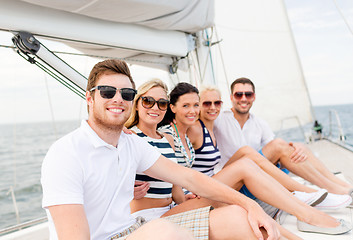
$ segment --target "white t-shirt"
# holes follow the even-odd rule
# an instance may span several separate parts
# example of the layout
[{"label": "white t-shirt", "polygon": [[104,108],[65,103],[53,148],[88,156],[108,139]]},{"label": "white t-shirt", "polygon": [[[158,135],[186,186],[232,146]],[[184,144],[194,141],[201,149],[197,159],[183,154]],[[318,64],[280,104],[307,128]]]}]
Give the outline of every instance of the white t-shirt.
[{"label": "white t-shirt", "polygon": [[43,190],[43,198],[42,205],[46,210],[49,221],[50,239],[57,239],[55,228],[49,212],[46,208],[49,206],[67,204],[83,204],[87,218],[90,230],[91,239],[107,239],[122,231],[127,228],[135,222],[134,218],[131,216],[129,203],[133,198],[134,183],[136,171],[142,172],[151,167],[160,156],[159,152],[138,136],[134,135],[121,134],[117,147],[111,145],[102,140],[84,120],[79,128],[60,139],[51,146],[43,162],[41,179]]},{"label": "white t-shirt", "polygon": [[224,165],[234,154],[238,149],[244,146],[250,146],[257,151],[261,150],[263,146],[264,146],[272,140],[274,139],[274,134],[267,123],[263,120],[254,116],[251,112],[249,118],[241,129],[239,122],[235,118],[233,112],[229,109],[221,112],[215,122],[214,130],[215,136],[217,140],[218,147],[221,153],[220,167],[223,167]]}]

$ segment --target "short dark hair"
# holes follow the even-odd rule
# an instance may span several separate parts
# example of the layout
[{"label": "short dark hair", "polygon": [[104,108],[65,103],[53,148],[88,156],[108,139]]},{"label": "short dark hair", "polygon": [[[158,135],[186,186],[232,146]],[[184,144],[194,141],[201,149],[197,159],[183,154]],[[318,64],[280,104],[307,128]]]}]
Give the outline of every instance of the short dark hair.
[{"label": "short dark hair", "polygon": [[[179,97],[188,93],[194,93],[199,94],[199,90],[194,86],[190,84],[185,82],[180,82],[182,83],[178,83],[170,93],[169,96],[170,104],[175,105],[179,98]],[[171,110],[169,106],[168,107],[168,108],[164,118],[158,126],[161,126],[169,124],[174,120],[175,116],[175,115]]]},{"label": "short dark hair", "polygon": [[233,91],[235,84],[241,83],[242,84],[250,84],[252,86],[254,94],[255,92],[255,86],[253,82],[249,79],[244,77],[240,78],[239,78],[234,81],[233,82],[230,87],[231,93],[233,93]]},{"label": "short dark hair", "polygon": [[121,74],[125,75],[129,78],[132,85],[135,90],[135,84],[132,78],[130,71],[126,62],[121,60],[112,59],[108,59],[97,63],[92,69],[89,76],[86,90],[89,91],[94,87],[95,87],[97,81],[101,75],[106,74]]}]

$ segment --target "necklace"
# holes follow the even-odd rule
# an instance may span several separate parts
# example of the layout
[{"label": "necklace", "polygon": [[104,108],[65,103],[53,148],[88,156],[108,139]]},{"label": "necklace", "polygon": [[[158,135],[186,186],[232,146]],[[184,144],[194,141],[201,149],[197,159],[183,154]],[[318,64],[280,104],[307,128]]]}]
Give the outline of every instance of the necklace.
[{"label": "necklace", "polygon": [[190,159],[183,144],[179,135],[177,127],[175,123],[173,123],[177,134],[177,142],[182,154],[185,161],[186,166],[188,167],[192,167],[193,164],[195,159],[195,151],[190,141],[189,140],[185,134],[185,139],[187,144],[190,151]]}]

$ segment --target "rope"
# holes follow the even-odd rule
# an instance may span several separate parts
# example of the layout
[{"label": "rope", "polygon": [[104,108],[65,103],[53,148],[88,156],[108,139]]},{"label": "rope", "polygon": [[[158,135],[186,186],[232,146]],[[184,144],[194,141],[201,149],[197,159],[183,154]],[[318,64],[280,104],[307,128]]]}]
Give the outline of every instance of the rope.
[{"label": "rope", "polygon": [[82,90],[75,88],[75,86],[69,84],[71,83],[67,82],[64,80],[54,72],[49,69],[42,64],[36,61],[33,63],[45,72],[51,76],[56,80],[62,84],[70,90],[76,94],[80,97],[84,99],[85,97],[84,93],[82,93]]},{"label": "rope", "polygon": [[[211,67],[212,73],[214,83],[215,85],[216,80],[214,70],[214,68],[212,54],[211,48],[212,44],[211,41],[213,37],[213,28],[211,28],[211,34],[209,38],[210,39],[208,43],[209,53]],[[206,31],[207,36],[208,38],[208,34]]]},{"label": "rope", "polygon": [[16,150],[17,136],[17,123],[18,122],[14,121],[13,132],[13,142],[12,146],[13,146],[12,152],[13,156],[13,168],[14,166],[13,175],[13,186],[17,186],[17,164],[16,166],[17,158]]},{"label": "rope", "polygon": [[353,36],[353,31],[344,15],[343,14],[343,13],[340,9],[336,1],[337,0],[333,0],[334,3],[336,8],[340,14],[344,21],[348,29]]},{"label": "rope", "polygon": [[[16,52],[23,58],[33,64],[34,64],[45,72],[51,76],[56,80],[62,84],[70,90],[76,94],[80,97],[84,99],[85,98],[85,94],[81,91],[83,90],[77,89],[78,88],[74,85],[71,85],[72,83],[67,82],[64,80],[54,72],[49,69],[39,62],[34,59],[34,56],[33,58],[28,56],[17,50]],[[27,56],[28,58],[28,59],[26,58]]]},{"label": "rope", "polygon": [[17,49],[13,46],[5,45],[0,45],[0,47],[6,48]]},{"label": "rope", "polygon": [[48,75],[44,74],[46,90],[47,90],[47,95],[50,109],[52,121],[54,132],[55,139],[58,139],[57,130],[55,122],[55,119],[53,109],[52,103],[51,99],[48,85],[47,76]]},{"label": "rope", "polygon": [[[223,71],[225,76],[228,92],[230,95],[230,89],[229,87],[230,85],[226,69],[224,60],[222,50],[220,44],[220,42],[218,45],[218,46],[221,59]],[[215,29],[216,39],[218,42],[220,41],[219,38],[218,33],[216,27]]]}]

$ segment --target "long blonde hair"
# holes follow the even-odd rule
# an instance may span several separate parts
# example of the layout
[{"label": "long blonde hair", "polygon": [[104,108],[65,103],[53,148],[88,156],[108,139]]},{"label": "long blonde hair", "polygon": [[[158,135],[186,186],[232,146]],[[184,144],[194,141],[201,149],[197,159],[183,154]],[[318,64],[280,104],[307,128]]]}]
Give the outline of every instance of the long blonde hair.
[{"label": "long blonde hair", "polygon": [[155,87],[161,87],[165,92],[167,96],[168,94],[168,88],[167,86],[162,80],[158,79],[152,79],[144,83],[137,89],[138,93],[136,95],[133,103],[132,110],[131,114],[125,125],[127,128],[130,128],[138,124],[139,122],[139,118],[136,106],[137,106],[138,101],[142,95],[143,95],[151,89]]}]

